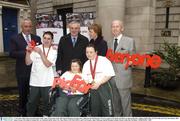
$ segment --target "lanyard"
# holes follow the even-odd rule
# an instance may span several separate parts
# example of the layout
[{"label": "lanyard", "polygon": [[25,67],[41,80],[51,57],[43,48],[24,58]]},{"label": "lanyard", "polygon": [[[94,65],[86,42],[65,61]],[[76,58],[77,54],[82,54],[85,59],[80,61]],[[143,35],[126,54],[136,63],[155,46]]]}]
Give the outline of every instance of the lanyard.
[{"label": "lanyard", "polygon": [[51,46],[51,44],[48,49],[47,55],[46,55],[44,47],[44,44],[43,47],[43,53],[47,59]]},{"label": "lanyard", "polygon": [[90,59],[90,67],[91,75],[94,82],[95,76],[96,66],[98,58],[98,54],[95,59],[94,69],[92,66],[92,63]]}]

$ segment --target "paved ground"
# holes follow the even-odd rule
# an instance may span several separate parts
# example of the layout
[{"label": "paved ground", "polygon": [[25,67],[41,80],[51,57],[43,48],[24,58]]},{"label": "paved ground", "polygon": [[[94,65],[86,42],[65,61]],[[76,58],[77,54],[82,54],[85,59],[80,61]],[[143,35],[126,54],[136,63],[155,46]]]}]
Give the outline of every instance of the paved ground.
[{"label": "paved ground", "polygon": [[[136,94],[132,94],[132,102],[133,115],[136,117],[146,117],[146,116],[150,117],[154,117],[175,116],[180,116],[180,104],[177,102],[166,100],[165,100],[158,98]],[[16,88],[9,88],[0,91],[0,117],[3,116],[18,116],[18,97]],[[40,115],[41,111],[41,105],[40,107],[39,116],[42,116]]]}]

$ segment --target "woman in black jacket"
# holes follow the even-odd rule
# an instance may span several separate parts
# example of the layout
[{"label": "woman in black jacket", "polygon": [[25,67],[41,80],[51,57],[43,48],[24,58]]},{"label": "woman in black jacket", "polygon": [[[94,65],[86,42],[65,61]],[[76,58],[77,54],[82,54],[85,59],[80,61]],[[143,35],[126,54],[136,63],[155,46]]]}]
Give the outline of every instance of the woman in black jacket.
[{"label": "woman in black jacket", "polygon": [[100,25],[96,24],[92,24],[92,25],[88,27],[90,38],[91,39],[90,42],[92,45],[93,43],[98,52],[98,55],[105,56],[106,56],[107,48],[108,50],[107,43],[103,38],[102,33],[102,29]]}]

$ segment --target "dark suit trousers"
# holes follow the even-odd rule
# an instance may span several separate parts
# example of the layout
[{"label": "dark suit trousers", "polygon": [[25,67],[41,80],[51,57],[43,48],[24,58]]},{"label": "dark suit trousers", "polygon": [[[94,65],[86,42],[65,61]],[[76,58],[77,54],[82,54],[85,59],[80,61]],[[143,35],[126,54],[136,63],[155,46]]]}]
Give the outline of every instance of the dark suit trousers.
[{"label": "dark suit trousers", "polygon": [[18,84],[19,98],[19,113],[23,116],[27,115],[26,114],[26,108],[27,98],[29,90],[29,77],[24,77],[26,76],[22,77],[17,77]]}]

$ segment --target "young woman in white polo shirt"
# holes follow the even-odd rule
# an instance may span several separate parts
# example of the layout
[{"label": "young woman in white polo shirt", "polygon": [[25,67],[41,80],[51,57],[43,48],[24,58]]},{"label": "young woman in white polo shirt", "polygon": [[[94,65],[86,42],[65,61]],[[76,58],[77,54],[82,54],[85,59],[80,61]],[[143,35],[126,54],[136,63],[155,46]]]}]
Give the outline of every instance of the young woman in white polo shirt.
[{"label": "young woman in white polo shirt", "polygon": [[49,97],[48,92],[53,83],[54,77],[53,69],[52,66],[56,64],[55,63],[57,56],[57,50],[56,50],[52,47],[53,37],[53,33],[49,31],[47,33],[46,31],[43,35],[42,45],[37,46],[33,48],[32,47],[31,45],[28,45],[26,55],[26,64],[28,65],[32,64],[30,79],[30,91],[27,106],[27,116],[35,116],[35,113],[38,106],[39,99],[42,97],[43,107],[43,115],[49,116],[49,110],[48,105]]},{"label": "young woman in white polo shirt", "polygon": [[[62,89],[62,91],[60,91],[60,95],[56,100],[55,106],[55,110],[52,114],[51,116],[62,116],[79,117],[80,115],[80,111],[77,105],[77,101],[83,96],[83,93],[78,91],[76,91],[69,89]],[[71,81],[74,77],[76,75],[80,76],[81,78],[82,74],[82,65],[80,60],[78,59],[73,59],[70,64],[70,70],[65,72],[61,77],[61,78],[65,78],[63,79]]]},{"label": "young woman in white polo shirt", "polygon": [[83,79],[88,82],[86,83],[90,83],[93,85],[90,92],[91,96],[91,101],[90,99],[91,105],[91,115],[94,116],[113,116],[112,96],[112,93],[110,85],[108,81],[114,76],[115,76],[115,73],[113,67],[111,63],[106,57],[100,56],[97,55],[97,51],[93,44],[89,44],[86,48],[86,55],[89,60],[85,62],[82,72],[83,76]]}]

